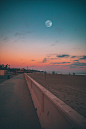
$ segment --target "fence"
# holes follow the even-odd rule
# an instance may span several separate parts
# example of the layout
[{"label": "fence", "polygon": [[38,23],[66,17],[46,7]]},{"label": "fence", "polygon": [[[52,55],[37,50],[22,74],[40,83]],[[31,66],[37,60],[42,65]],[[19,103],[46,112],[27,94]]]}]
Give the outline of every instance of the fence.
[{"label": "fence", "polygon": [[86,127],[86,119],[70,107],[64,103],[64,102],[59,99],[54,95],[38,83],[30,77],[25,73],[25,75],[24,73],[27,83],[32,99],[38,116],[42,129],[85,129]]}]

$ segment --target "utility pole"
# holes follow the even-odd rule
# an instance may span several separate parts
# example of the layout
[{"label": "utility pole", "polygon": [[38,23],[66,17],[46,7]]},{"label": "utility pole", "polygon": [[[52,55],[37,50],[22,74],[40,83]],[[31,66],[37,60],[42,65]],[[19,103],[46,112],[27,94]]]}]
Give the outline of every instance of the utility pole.
[{"label": "utility pole", "polygon": [[46,70],[45,72],[45,81],[46,79]]},{"label": "utility pole", "polygon": [[27,67],[27,73],[28,71],[28,65]]}]

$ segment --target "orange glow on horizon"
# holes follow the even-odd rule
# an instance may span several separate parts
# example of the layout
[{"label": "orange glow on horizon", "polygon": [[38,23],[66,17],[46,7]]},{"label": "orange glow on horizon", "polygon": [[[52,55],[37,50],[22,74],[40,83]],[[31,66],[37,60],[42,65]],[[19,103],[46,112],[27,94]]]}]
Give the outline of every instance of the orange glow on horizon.
[{"label": "orange glow on horizon", "polygon": [[[64,58],[58,58],[57,59],[56,54],[51,54],[50,56],[46,56],[48,55],[44,53],[45,54],[41,53],[37,52],[37,53],[33,51],[26,51],[22,49],[24,48],[17,50],[19,49],[12,49],[8,47],[7,49],[5,45],[5,49],[4,47],[2,51],[1,49],[0,57],[1,55],[0,62],[0,63],[5,65],[7,64],[11,66],[9,67],[20,68],[26,68],[28,66],[30,68],[37,69],[41,68],[39,69],[51,69],[49,70],[53,69],[52,70],[56,69],[54,70],[62,69],[66,70],[69,69],[74,70],[79,69],[77,70],[82,69],[82,68],[77,68],[79,67],[72,69],[74,68],[70,68],[70,66],[66,66],[66,65],[70,65],[74,63],[74,60],[78,60],[78,58],[79,56],[75,57],[77,58],[71,58],[71,56],[67,58],[66,57]],[[82,62],[86,63],[86,61],[84,60],[79,60],[80,63],[84,63]],[[85,66],[83,66],[83,69],[86,69]],[[45,62],[44,60],[45,58]]]}]

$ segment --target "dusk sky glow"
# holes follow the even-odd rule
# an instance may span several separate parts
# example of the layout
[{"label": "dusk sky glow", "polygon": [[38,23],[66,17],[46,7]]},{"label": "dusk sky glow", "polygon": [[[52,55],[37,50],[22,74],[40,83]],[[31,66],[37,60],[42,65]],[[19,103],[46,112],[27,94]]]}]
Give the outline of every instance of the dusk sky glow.
[{"label": "dusk sky glow", "polygon": [[[0,64],[9,64],[11,68],[25,68],[34,69],[50,71],[62,71],[63,73],[70,72],[70,73],[77,72],[83,73],[84,71],[86,74],[86,0],[0,0]],[[48,19],[52,22],[52,26],[50,27],[46,27],[45,23]]]}]

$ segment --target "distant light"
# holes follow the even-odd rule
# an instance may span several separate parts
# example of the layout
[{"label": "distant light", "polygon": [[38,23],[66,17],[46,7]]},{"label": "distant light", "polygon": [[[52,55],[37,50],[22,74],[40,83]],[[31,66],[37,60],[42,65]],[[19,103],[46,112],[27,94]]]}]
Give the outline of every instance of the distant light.
[{"label": "distant light", "polygon": [[52,22],[49,20],[48,19],[45,23],[46,27],[51,27],[52,26]]}]

